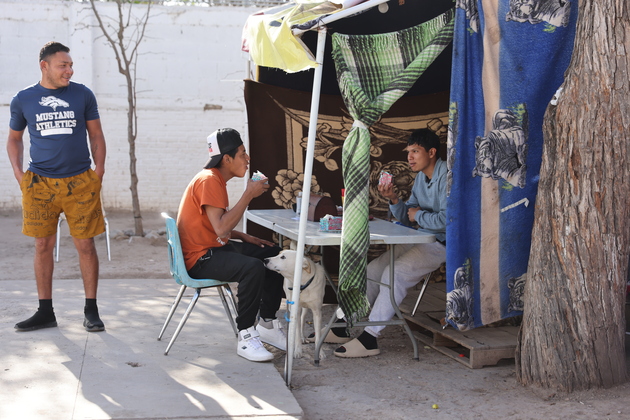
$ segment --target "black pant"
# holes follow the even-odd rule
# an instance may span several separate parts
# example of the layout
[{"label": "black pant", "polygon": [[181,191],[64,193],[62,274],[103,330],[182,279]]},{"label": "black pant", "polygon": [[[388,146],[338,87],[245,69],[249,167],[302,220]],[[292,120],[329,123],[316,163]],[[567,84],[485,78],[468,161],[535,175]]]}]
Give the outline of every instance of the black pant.
[{"label": "black pant", "polygon": [[188,272],[192,278],[203,279],[213,279],[228,282],[238,282],[238,315],[236,319],[238,330],[246,329],[254,325],[259,309],[261,318],[275,318],[284,295],[283,286],[283,277],[279,273],[266,269],[262,261],[266,258],[276,256],[282,249],[276,246],[259,247],[252,244],[234,241],[230,241],[227,245],[209,250],[207,254],[200,258],[197,262]]}]

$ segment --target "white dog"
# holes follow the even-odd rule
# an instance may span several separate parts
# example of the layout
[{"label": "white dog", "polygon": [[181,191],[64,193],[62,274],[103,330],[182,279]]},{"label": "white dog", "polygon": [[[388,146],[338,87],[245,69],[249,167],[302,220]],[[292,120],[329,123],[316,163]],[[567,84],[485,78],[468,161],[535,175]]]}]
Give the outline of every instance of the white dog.
[{"label": "white dog", "polygon": [[[322,326],[322,307],[325,290],[326,279],[324,269],[321,264],[314,263],[310,258],[304,257],[302,265],[302,272],[299,303],[296,316],[297,323],[296,330],[296,337],[294,351],[294,356],[298,358],[302,357],[302,343],[306,341],[303,333],[306,311],[301,308],[306,308],[310,309],[313,315],[313,321],[316,337],[316,342],[319,342]],[[265,264],[268,269],[275,271],[283,275],[284,279],[284,288],[287,298],[291,299],[292,294],[294,273],[295,265],[296,251],[292,250],[283,250],[277,256],[265,259]],[[320,359],[324,358],[323,350],[320,348]]]}]

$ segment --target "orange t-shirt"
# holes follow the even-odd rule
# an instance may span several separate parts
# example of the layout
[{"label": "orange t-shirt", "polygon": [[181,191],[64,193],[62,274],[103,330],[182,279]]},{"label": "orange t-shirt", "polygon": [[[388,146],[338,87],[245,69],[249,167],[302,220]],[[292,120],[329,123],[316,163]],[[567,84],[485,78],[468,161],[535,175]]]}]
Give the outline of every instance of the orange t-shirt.
[{"label": "orange t-shirt", "polygon": [[178,211],[177,222],[185,263],[188,270],[192,268],[199,258],[203,256],[209,248],[220,247],[228,243],[230,236],[219,238],[216,233],[204,209],[205,205],[228,210],[229,202],[226,183],[217,168],[202,170],[191,180],[182,197]]}]

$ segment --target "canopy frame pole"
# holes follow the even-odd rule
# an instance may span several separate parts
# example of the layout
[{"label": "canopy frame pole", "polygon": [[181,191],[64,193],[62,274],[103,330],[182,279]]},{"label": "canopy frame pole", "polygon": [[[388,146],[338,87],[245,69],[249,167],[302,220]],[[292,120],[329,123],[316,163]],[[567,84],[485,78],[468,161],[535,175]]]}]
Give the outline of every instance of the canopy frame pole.
[{"label": "canopy frame pole", "polygon": [[[320,27],[332,22],[361,13],[376,6],[379,6],[380,4],[388,2],[390,0],[369,0],[359,4],[341,10],[322,17],[317,24],[321,26]],[[306,29],[292,29],[293,35],[300,35],[305,32],[315,28],[310,28]],[[316,62],[320,63],[319,61]]]},{"label": "canopy frame pole", "polygon": [[297,317],[297,309],[299,305],[299,298],[302,273],[302,261],[304,256],[306,225],[308,218],[308,210],[310,199],[311,181],[313,169],[314,153],[318,119],[324,55],[327,30],[326,26],[319,26],[318,33],[316,61],[319,65],[315,68],[311,101],[307,147],[302,194],[303,198],[301,202],[300,213],[298,242],[296,252],[292,295],[291,299],[292,305],[290,312],[288,335],[288,343],[285,364],[285,384],[290,387],[293,362],[293,357],[296,339],[302,339],[302,337],[296,337],[296,322],[301,322]]}]

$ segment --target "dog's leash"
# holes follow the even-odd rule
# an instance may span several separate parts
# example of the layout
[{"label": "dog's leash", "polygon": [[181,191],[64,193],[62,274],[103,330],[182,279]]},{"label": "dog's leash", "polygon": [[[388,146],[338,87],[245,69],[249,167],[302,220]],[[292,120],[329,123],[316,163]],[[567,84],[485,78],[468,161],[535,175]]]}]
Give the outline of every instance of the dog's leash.
[{"label": "dog's leash", "polygon": [[[303,285],[301,285],[300,290],[301,291],[302,291],[308,287],[314,279],[315,275],[315,274]],[[285,312],[285,320],[288,322],[290,322],[289,315],[289,311]],[[287,301],[288,306],[289,305],[292,305],[296,302],[291,301]],[[293,288],[292,287],[288,287],[288,290],[293,290]]]},{"label": "dog's leash", "polygon": [[[315,275],[315,273],[305,284],[300,286],[300,291],[302,291],[308,287],[314,279]],[[293,288],[292,287],[288,287],[288,290],[293,290]]]}]

